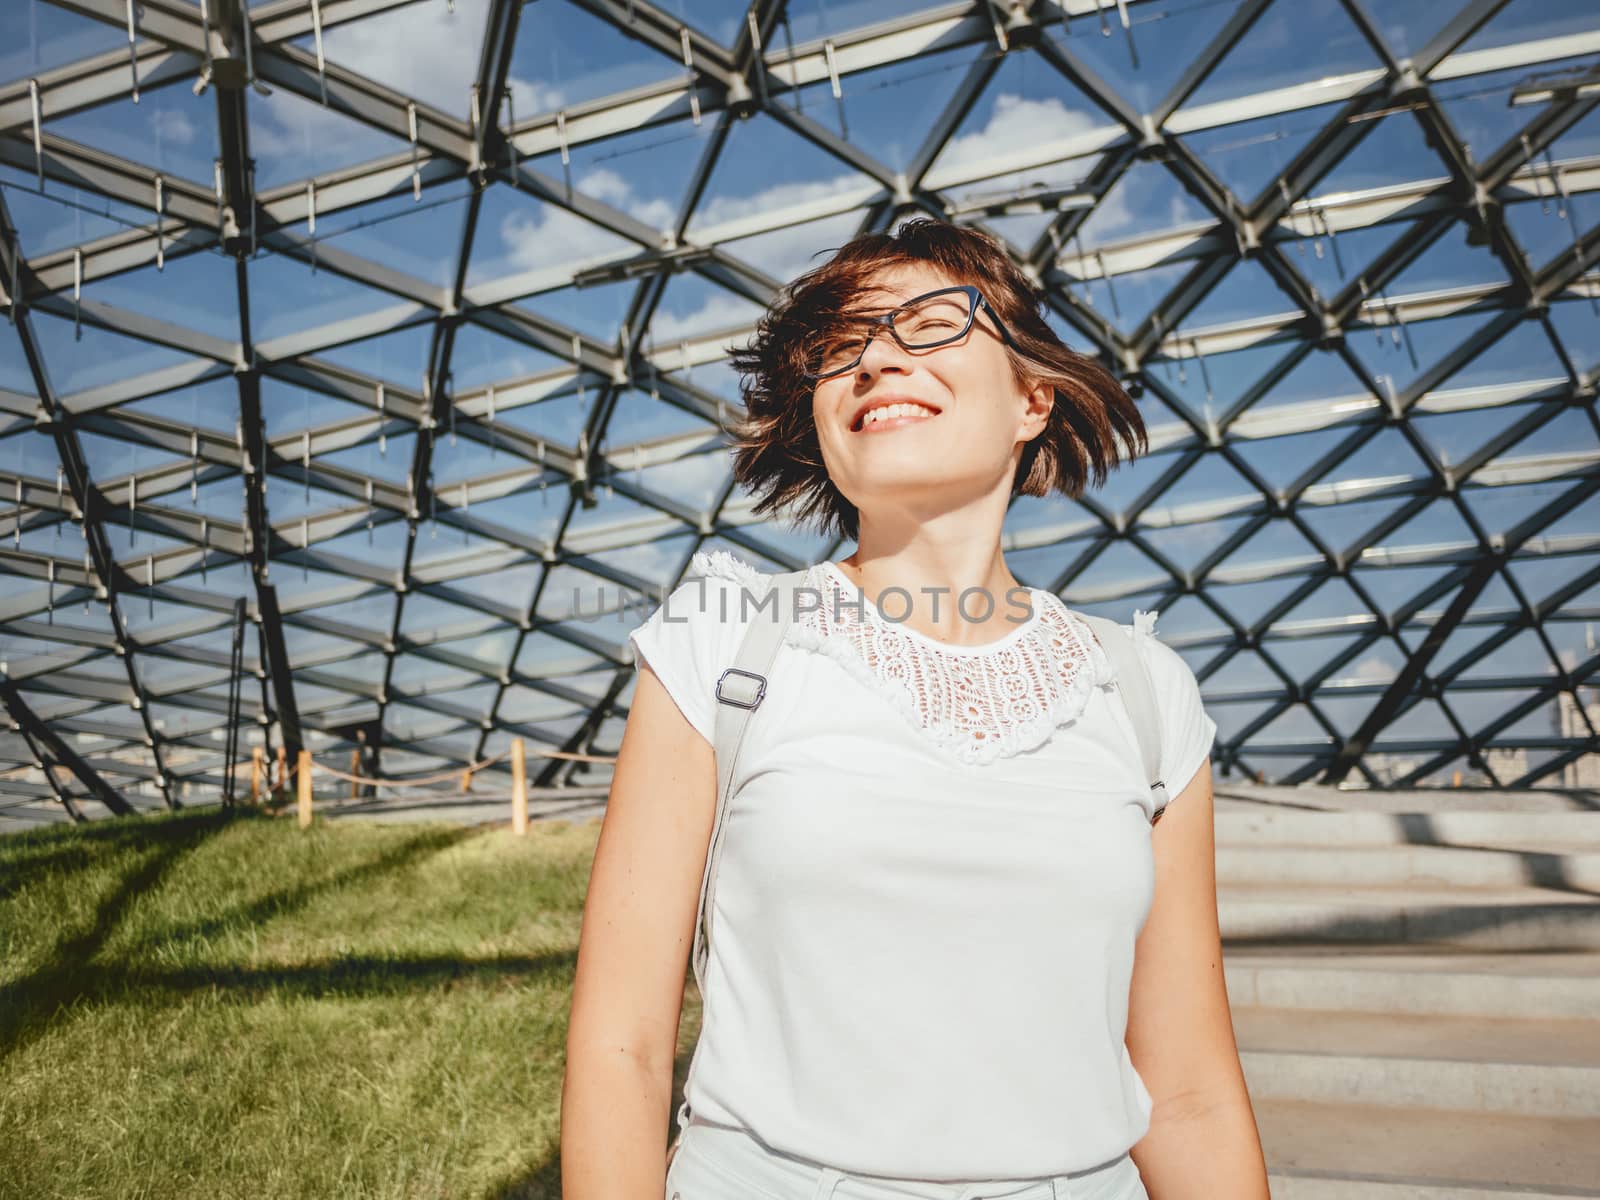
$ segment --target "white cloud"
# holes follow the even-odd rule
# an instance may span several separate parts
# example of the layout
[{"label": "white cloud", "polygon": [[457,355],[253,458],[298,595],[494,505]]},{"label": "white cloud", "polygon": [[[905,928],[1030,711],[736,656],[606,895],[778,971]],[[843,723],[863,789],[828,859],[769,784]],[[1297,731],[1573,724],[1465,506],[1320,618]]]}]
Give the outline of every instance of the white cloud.
[{"label": "white cloud", "polygon": [[331,28],[323,35],[326,58],[451,113],[466,112],[470,83],[476,75],[489,0],[456,0],[453,14],[442,0],[431,0]]},{"label": "white cloud", "polygon": [[152,113],[151,123],[158,142],[182,145],[191,145],[196,139],[196,128],[186,113],[175,109],[161,109]]},{"label": "white cloud", "polygon": [[1395,667],[1381,656],[1370,655],[1359,660],[1349,674],[1350,678],[1373,681],[1386,681],[1395,677]]},{"label": "white cloud", "polygon": [[789,209],[826,200],[862,185],[863,177],[853,173],[825,179],[781,183],[745,196],[717,195],[706,200],[697,208],[694,223],[696,227],[712,226],[753,216],[774,215]]},{"label": "white cloud", "polygon": [[1098,127],[1106,123],[1085,112],[1068,110],[1059,98],[1031,99],[1010,93],[1002,93],[997,98],[989,120],[984,127],[953,139],[937,158],[940,172],[984,163],[1025,151],[1047,153],[1051,142],[1064,140]]},{"label": "white cloud", "polygon": [[499,232],[509,260],[522,270],[533,270],[577,262],[627,249],[630,244],[564,209],[552,205],[530,206],[509,212],[502,221]]},{"label": "white cloud", "polygon": [[644,223],[663,230],[671,228],[676,220],[676,212],[671,203],[662,197],[647,198],[636,195],[630,180],[612,169],[603,167],[590,170],[574,182],[578,190]]},{"label": "white cloud", "polygon": [[[623,253],[641,248],[553,203],[513,210],[501,222],[499,232],[509,260],[521,269],[532,270]],[[664,230],[672,227],[677,217],[669,200],[637,196],[628,178],[608,168],[596,168],[575,179],[575,189],[655,229]]]},{"label": "white cloud", "polygon": [[[714,330],[750,324],[759,312],[755,305],[726,293],[719,292],[710,295],[697,311],[680,316],[659,309],[651,324],[651,331],[659,350],[675,341],[695,337]],[[663,366],[671,367],[673,360],[671,354],[663,353],[657,356]]]},{"label": "white cloud", "polygon": [[[465,115],[469,110],[471,83],[477,75],[489,0],[455,0],[453,14],[444,0],[428,0],[392,12],[330,28],[324,36],[325,55],[332,61],[396,88],[446,112]],[[511,78],[511,114],[518,120],[560,108],[565,100],[560,89],[535,80]]]}]

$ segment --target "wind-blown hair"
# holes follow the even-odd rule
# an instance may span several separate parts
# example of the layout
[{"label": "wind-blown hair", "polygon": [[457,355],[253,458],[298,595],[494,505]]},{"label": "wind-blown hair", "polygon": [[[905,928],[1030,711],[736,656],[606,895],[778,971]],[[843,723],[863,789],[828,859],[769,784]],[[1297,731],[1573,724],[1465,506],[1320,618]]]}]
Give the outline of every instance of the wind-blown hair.
[{"label": "wind-blown hair", "polygon": [[993,239],[981,232],[931,219],[903,223],[896,232],[860,235],[838,249],[830,260],[790,283],[760,320],[750,345],[730,351],[747,412],[734,427],[734,479],[755,496],[754,513],[765,516],[786,508],[802,522],[850,539],[859,538],[859,513],[828,477],[812,416],[813,382],[802,374],[801,345],[806,336],[844,313],[881,270],[899,265],[927,264],[957,284],[974,284],[999,314],[1018,346],[1004,346],[1018,381],[1026,387],[1045,381],[1055,386],[1055,400],[1045,429],[1025,445],[1013,485],[1014,494],[1044,496],[1055,490],[1073,498],[1148,447],[1140,411],[1114,376],[1098,362],[1067,347],[1041,316],[1041,294]]}]

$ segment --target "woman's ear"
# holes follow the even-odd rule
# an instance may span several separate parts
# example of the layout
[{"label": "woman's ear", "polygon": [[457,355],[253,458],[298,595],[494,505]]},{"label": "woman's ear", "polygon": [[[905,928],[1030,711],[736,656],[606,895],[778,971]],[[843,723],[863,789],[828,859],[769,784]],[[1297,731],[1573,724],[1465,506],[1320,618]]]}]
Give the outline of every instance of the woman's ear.
[{"label": "woman's ear", "polygon": [[1026,403],[1024,418],[1024,433],[1028,439],[1038,435],[1047,427],[1054,406],[1056,391],[1054,384],[1047,380],[1027,382]]}]

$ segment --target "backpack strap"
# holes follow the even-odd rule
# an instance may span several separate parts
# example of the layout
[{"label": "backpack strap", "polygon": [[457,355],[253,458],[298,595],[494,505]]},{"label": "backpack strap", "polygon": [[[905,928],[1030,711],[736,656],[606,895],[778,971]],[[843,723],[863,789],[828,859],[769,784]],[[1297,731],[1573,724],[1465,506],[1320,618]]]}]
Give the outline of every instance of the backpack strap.
[{"label": "backpack strap", "polygon": [[770,671],[793,615],[795,588],[806,580],[808,568],[775,575],[767,596],[753,607],[754,612],[732,666],[724,670],[716,683],[715,750],[718,790],[718,801],[702,882],[701,896],[697,912],[693,957],[697,982],[703,989],[703,975],[708,958],[712,905],[720,856],[722,830],[731,794],[734,772],[751,715],[761,705],[768,687]]},{"label": "backpack strap", "polygon": [[1115,669],[1114,686],[1121,697],[1134,729],[1141,755],[1145,778],[1149,780],[1153,804],[1152,825],[1159,819],[1168,801],[1166,786],[1160,775],[1162,730],[1153,684],[1145,661],[1137,646],[1136,635],[1130,633],[1119,624],[1107,618],[1080,613],[1079,617],[1089,625],[1108,654]]},{"label": "backpack strap", "polygon": [[[759,708],[767,692],[771,669],[794,613],[796,589],[808,579],[809,567],[774,575],[768,595],[750,606],[754,612],[742,640],[733,665],[723,671],[716,684],[715,755],[717,774],[717,803],[698,902],[691,959],[697,986],[704,998],[714,896],[721,855],[722,834],[736,766],[752,714]],[[687,1125],[689,1108],[686,1097],[678,1111],[679,1139]]]}]

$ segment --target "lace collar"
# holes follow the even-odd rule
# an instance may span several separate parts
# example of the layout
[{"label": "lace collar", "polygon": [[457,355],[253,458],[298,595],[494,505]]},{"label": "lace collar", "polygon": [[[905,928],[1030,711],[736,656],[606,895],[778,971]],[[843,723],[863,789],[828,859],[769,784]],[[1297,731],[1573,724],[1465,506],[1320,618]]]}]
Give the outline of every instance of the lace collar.
[{"label": "lace collar", "polygon": [[[947,646],[882,615],[860,589],[829,561],[811,567],[807,582],[823,597],[817,609],[799,614],[789,625],[784,640],[835,660],[850,674],[881,695],[922,734],[966,763],[980,764],[1033,749],[1082,712],[1093,689],[1114,678],[1110,659],[1083,621],[1052,593],[1031,588],[1032,613],[1001,638],[976,646]],[[761,596],[771,585],[771,577],[723,550],[695,554],[690,572],[730,580]]]}]

